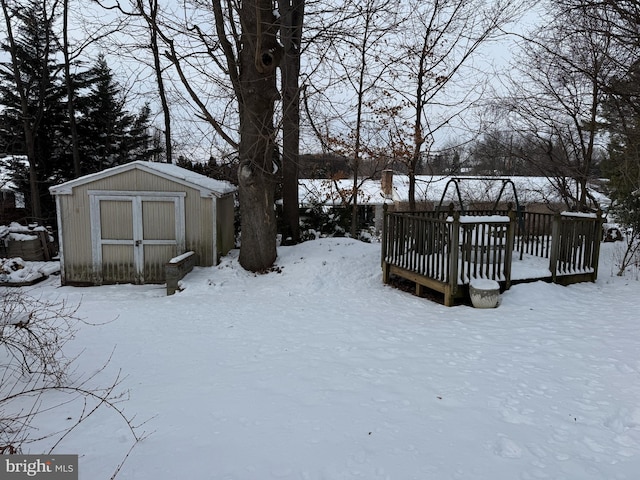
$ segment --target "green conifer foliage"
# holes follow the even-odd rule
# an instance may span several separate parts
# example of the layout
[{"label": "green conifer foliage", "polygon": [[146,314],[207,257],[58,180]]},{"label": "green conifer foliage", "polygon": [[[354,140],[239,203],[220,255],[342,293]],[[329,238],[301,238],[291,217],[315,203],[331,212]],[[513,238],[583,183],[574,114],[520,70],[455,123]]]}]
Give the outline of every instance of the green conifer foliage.
[{"label": "green conifer foliage", "polygon": [[85,173],[94,172],[136,160],[150,160],[156,153],[149,130],[151,112],[149,106],[145,104],[136,115],[126,110],[125,100],[120,87],[104,56],[100,55],[92,70],[93,80],[91,87],[79,104],[78,130],[81,141],[82,168]]},{"label": "green conifer foliage", "polygon": [[[12,11],[16,63],[9,61],[0,64],[0,153],[14,158],[4,163],[15,183],[25,194],[30,205],[29,171],[35,169],[42,218],[50,222],[55,218],[54,205],[47,188],[74,178],[72,147],[67,105],[67,92],[64,80],[61,47],[55,32],[55,14],[43,10],[43,2],[30,1],[25,5]],[[82,174],[92,173],[116,165],[136,160],[149,159],[158,154],[149,132],[151,109],[145,104],[136,115],[126,110],[124,94],[102,54],[92,68],[83,70],[79,64],[73,65],[73,81],[76,94],[76,117]],[[34,153],[28,162],[15,160],[16,156],[27,158],[28,151],[23,121],[26,117],[34,134]],[[27,106],[26,116],[15,75],[18,70]],[[0,48],[8,52],[11,46],[7,40]]]}]

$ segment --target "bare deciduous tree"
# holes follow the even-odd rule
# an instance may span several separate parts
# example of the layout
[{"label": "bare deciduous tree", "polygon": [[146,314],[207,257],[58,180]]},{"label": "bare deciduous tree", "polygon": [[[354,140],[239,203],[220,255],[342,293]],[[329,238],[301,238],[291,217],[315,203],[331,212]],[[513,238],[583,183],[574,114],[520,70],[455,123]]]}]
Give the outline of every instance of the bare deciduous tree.
[{"label": "bare deciduous tree", "polygon": [[362,183],[363,164],[376,156],[371,154],[381,142],[380,136],[385,134],[381,130],[380,115],[389,105],[389,96],[384,87],[390,82],[391,69],[393,60],[389,53],[391,38],[397,31],[401,18],[398,14],[400,3],[375,0],[366,0],[365,2],[349,1],[321,14],[324,24],[321,28],[324,42],[315,45],[324,64],[310,82],[322,107],[326,125],[321,127],[308,108],[308,117],[323,146],[329,151],[349,158],[352,181],[352,191],[346,203],[351,206],[351,221],[350,234],[355,237],[358,232],[358,191]]},{"label": "bare deciduous tree", "polygon": [[[261,271],[271,267],[276,257],[276,223],[274,201],[279,162],[274,121],[274,104],[281,97],[276,85],[276,72],[283,54],[277,35],[280,27],[272,0],[254,0],[240,3],[232,1],[214,0],[210,3],[194,2],[186,8],[184,17],[171,24],[161,24],[146,11],[145,18],[153,32],[159,36],[165,46],[165,56],[171,63],[187,96],[195,107],[201,119],[205,120],[232,150],[237,151],[241,225],[240,264],[249,271]],[[220,89],[227,98],[221,98],[216,108],[222,104],[223,114],[219,117],[211,108],[217,98],[209,96],[208,86]],[[142,12],[142,5],[138,0],[136,4]]]},{"label": "bare deciduous tree", "polygon": [[402,98],[404,105],[409,112],[405,118],[397,140],[411,153],[405,161],[409,178],[409,209],[415,210],[415,175],[423,157],[429,154],[434,142],[434,136],[449,125],[455,119],[461,119],[464,113],[483,96],[486,72],[478,71],[472,60],[482,46],[502,35],[502,28],[522,13],[524,3],[520,0],[501,0],[494,2],[459,0],[410,1],[407,7],[410,11],[397,47],[399,77],[394,86],[394,92]]},{"label": "bare deciduous tree", "polygon": [[172,163],[173,153],[171,130],[171,113],[164,81],[161,49],[161,27],[158,20],[159,8],[158,0],[135,0],[138,14],[142,16],[147,26],[149,37],[149,41],[148,46],[151,51],[153,60],[153,68],[154,72],[163,114],[164,131],[163,129],[165,155],[167,163]]},{"label": "bare deciduous tree", "polygon": [[[14,79],[15,88],[19,99],[27,158],[29,163],[29,177],[31,210],[32,216],[40,218],[42,214],[39,183],[37,171],[39,159],[36,147],[36,136],[39,125],[45,112],[46,105],[44,101],[34,103],[33,98],[45,99],[52,73],[50,53],[53,47],[55,40],[53,33],[53,23],[57,13],[56,2],[51,2],[47,0],[39,0],[30,4],[28,8],[22,9],[20,5],[13,4],[8,0],[0,0],[6,28],[8,51],[10,58],[9,68]],[[21,13],[28,12],[38,15],[39,31],[39,44],[29,46],[37,49],[40,61],[36,71],[26,75],[24,71],[25,66],[21,61],[19,49],[25,47],[15,32],[16,21]]]},{"label": "bare deciduous tree", "polygon": [[67,91],[67,107],[71,138],[72,157],[73,161],[74,175],[76,178],[81,176],[81,163],[76,119],[75,96],[75,83],[71,73],[71,51],[69,39],[69,0],[63,0],[63,5],[62,9],[63,21],[62,35],[63,41],[64,69],[65,82]]},{"label": "bare deciduous tree", "polygon": [[300,135],[300,91],[299,87],[300,63],[302,48],[302,32],[305,0],[278,0],[279,12],[281,20],[280,31],[280,36],[283,47],[283,56],[281,68],[282,99],[282,182],[283,218],[283,242],[297,243],[300,238],[298,192],[298,178]]},{"label": "bare deciduous tree", "polygon": [[[514,69],[516,73],[510,82],[510,94],[501,107],[509,126],[527,145],[522,151],[526,160],[534,164],[540,173],[550,178],[571,209],[588,210],[594,202],[587,183],[593,176],[597,165],[604,156],[604,128],[602,108],[609,86],[618,69],[617,53],[607,12],[594,6],[589,0],[571,0],[571,7],[550,3],[551,20],[529,37],[522,39],[522,55]],[[569,179],[574,179],[578,187],[571,189]],[[536,152],[536,157],[531,157],[530,152]]]},{"label": "bare deciduous tree", "polygon": [[[275,168],[277,164],[276,131],[274,125],[274,104],[280,95],[276,86],[276,69],[281,60],[282,48],[277,39],[277,24],[271,0],[252,0],[243,2],[238,13],[242,30],[240,40],[242,47],[235,57],[225,50],[229,69],[234,68],[233,76],[237,78],[240,119],[239,169],[238,178],[242,234],[239,262],[246,270],[259,271],[269,268],[276,259],[276,222],[274,206],[275,186]],[[216,25],[222,26],[222,12],[221,5],[216,10]],[[221,42],[229,42],[219,29],[218,36]]]}]

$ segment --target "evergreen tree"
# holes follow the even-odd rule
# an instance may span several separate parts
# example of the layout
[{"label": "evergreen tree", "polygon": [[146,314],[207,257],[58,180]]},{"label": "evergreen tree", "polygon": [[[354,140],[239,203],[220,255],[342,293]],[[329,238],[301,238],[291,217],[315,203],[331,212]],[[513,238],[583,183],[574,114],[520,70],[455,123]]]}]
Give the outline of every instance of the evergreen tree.
[{"label": "evergreen tree", "polygon": [[121,89],[116,80],[103,55],[100,55],[93,69],[94,81],[88,94],[78,101],[80,116],[78,124],[83,173],[95,172],[117,165],[137,160],[148,160],[158,153],[149,131],[151,110],[148,105],[143,106],[137,115],[129,113],[125,108],[125,102]]},{"label": "evergreen tree", "polygon": [[[64,82],[62,65],[58,62],[60,47],[53,30],[53,13],[44,11],[42,2],[31,1],[27,6],[10,12],[14,36],[2,45],[3,51],[13,53],[11,61],[0,63],[0,154],[28,157],[28,168],[23,161],[5,162],[14,182],[27,196],[28,206],[33,206],[31,215],[51,220],[56,217],[53,202],[48,192],[48,187],[74,178],[73,158],[67,106],[67,93]],[[142,159],[147,160],[159,154],[149,132],[151,111],[148,105],[143,106],[138,114],[131,114],[125,108],[124,97],[104,57],[100,56],[92,69],[74,75],[73,79],[78,107],[76,112],[83,173],[91,173],[116,165]]]},{"label": "evergreen tree", "polygon": [[55,49],[58,44],[52,28],[54,17],[53,13],[46,11],[43,2],[31,1],[26,5],[11,10],[3,3],[5,19],[13,34],[2,46],[2,51],[9,53],[10,61],[0,63],[0,152],[12,155],[23,155],[28,157],[29,169],[17,168],[13,171],[14,180],[27,195],[27,199],[34,215],[48,217],[52,216],[53,210],[46,187],[65,177],[59,174],[65,169],[63,164],[64,148],[60,140],[67,137],[64,109],[64,86],[60,75],[61,67],[55,60]]},{"label": "evergreen tree", "polygon": [[604,169],[610,180],[610,192],[613,202],[614,211],[619,221],[640,231],[640,61],[632,65],[626,74],[611,85],[611,91],[605,104],[605,116],[607,120],[610,135],[609,152],[609,157]]}]

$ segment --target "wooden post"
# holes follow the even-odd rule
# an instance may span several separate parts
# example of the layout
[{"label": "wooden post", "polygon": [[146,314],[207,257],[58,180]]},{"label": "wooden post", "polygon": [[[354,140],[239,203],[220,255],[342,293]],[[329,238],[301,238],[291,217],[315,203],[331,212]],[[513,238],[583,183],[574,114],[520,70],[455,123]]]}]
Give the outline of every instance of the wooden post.
[{"label": "wooden post", "polygon": [[520,255],[519,256],[521,261],[523,258],[525,247],[525,237],[526,233],[525,220],[527,217],[526,206],[520,206],[519,210],[515,212],[516,214],[518,234],[518,246]]},{"label": "wooden post", "polygon": [[594,244],[594,248],[593,263],[594,261],[593,270],[592,281],[596,282],[598,273],[599,259],[600,248],[602,237],[602,227],[605,219],[602,212],[598,207],[597,214],[598,218],[595,222],[594,236],[593,240]]},{"label": "wooden post", "polygon": [[386,203],[383,206],[383,211],[382,234],[381,258],[381,265],[385,266],[384,265],[386,257],[387,249],[387,242],[388,234],[387,230],[388,226],[387,223],[388,207]]},{"label": "wooden post", "polygon": [[511,274],[515,239],[516,221],[516,212],[510,209],[508,213],[510,221],[507,234],[505,249],[504,267],[505,283],[505,289],[508,290],[511,285]]},{"label": "wooden post", "polygon": [[459,248],[460,218],[459,212],[453,213],[452,233],[449,239],[449,249],[448,253],[450,262],[449,265],[449,273],[448,286],[445,290],[445,306],[453,306],[455,296],[457,292],[458,282],[458,270]]},{"label": "wooden post", "polygon": [[389,236],[388,230],[389,226],[388,215],[388,207],[386,203],[383,206],[383,220],[382,235],[381,258],[381,265],[383,272],[382,274],[383,278],[383,283],[388,284],[389,280],[390,273],[389,272],[390,268],[386,261],[388,244],[387,243]]},{"label": "wooden post", "polygon": [[560,236],[561,236],[561,214],[556,214],[553,219],[552,228],[552,232],[551,247],[549,269],[551,273],[553,283],[556,283],[557,277],[557,267],[559,251],[561,240]]},{"label": "wooden post", "polygon": [[44,261],[50,261],[51,259],[50,251],[49,250],[48,233],[47,231],[39,230],[37,233],[41,246],[43,254]]}]

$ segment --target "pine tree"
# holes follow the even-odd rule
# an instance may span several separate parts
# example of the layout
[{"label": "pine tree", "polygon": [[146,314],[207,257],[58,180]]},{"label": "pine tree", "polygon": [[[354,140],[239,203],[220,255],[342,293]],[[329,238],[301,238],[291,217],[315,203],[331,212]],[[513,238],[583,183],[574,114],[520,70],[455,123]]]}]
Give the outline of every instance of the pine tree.
[{"label": "pine tree", "polygon": [[125,108],[125,101],[120,88],[104,56],[100,55],[92,70],[94,80],[89,93],[77,102],[81,116],[78,120],[78,129],[82,161],[83,173],[95,172],[117,165],[137,160],[147,160],[157,153],[153,144],[149,129],[151,111],[148,105],[144,105],[137,115],[129,113]]},{"label": "pine tree", "polygon": [[[11,60],[0,64],[0,153],[28,159],[28,169],[23,161],[5,162],[14,182],[27,196],[28,205],[32,207],[32,216],[52,221],[55,217],[55,209],[47,187],[75,178],[67,104],[67,92],[63,75],[63,65],[56,61],[60,53],[60,44],[53,29],[55,15],[50,11],[45,11],[42,2],[30,1],[26,6],[10,11],[8,5],[4,2],[14,35],[1,45],[3,50],[12,54]],[[82,174],[90,173],[131,161],[150,158],[158,153],[149,131],[151,109],[145,104],[136,115],[126,111],[122,92],[103,56],[100,56],[93,68],[83,71],[75,66],[74,70],[81,71],[73,76],[77,105],[76,116],[82,162]]]},{"label": "pine tree", "polygon": [[65,169],[63,164],[64,148],[59,139],[67,138],[64,111],[64,89],[60,73],[60,66],[55,60],[55,49],[58,43],[52,28],[54,17],[53,13],[45,10],[42,2],[31,1],[26,5],[11,10],[3,1],[3,13],[13,35],[2,45],[2,49],[9,54],[10,60],[0,64],[0,126],[0,151],[7,154],[27,156],[29,164],[26,176],[23,168],[17,168],[14,172],[14,181],[25,191],[34,216],[50,217],[54,211],[46,188],[60,179],[60,171]]},{"label": "pine tree", "polygon": [[623,76],[612,83],[609,94],[605,103],[604,115],[607,121],[609,136],[609,157],[604,167],[604,171],[610,179],[610,196],[612,197],[614,213],[618,220],[640,232],[640,82],[640,62],[635,62]]}]

